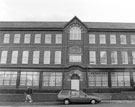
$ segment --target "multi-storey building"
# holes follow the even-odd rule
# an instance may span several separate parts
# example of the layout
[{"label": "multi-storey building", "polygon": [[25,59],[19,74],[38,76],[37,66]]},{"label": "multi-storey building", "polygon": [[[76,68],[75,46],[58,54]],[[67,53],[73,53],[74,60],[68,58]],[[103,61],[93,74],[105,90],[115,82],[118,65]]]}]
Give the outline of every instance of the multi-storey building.
[{"label": "multi-storey building", "polygon": [[120,90],[131,90],[135,82],[135,24],[131,23],[114,23],[84,22],[80,21],[76,16],[71,21],[67,22],[0,22],[0,89],[14,89],[16,90],[23,89],[28,86],[30,86],[36,90],[52,90],[71,89],[84,90],[95,92],[108,92]]}]

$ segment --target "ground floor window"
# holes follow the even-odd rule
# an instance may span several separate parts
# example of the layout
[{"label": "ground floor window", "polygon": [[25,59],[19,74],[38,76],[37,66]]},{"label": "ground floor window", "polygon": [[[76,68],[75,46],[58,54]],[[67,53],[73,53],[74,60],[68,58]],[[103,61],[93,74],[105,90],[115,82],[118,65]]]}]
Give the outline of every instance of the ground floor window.
[{"label": "ground floor window", "polygon": [[130,73],[128,72],[112,72],[111,74],[111,78],[112,86],[130,86]]},{"label": "ground floor window", "polygon": [[16,85],[17,76],[17,72],[5,71],[0,71],[0,85],[8,86],[7,85],[9,86],[10,85]]},{"label": "ground floor window", "polygon": [[108,73],[106,72],[89,72],[88,75],[88,85],[91,86],[96,86],[94,87],[98,86],[101,87],[108,86]]},{"label": "ground floor window", "polygon": [[45,86],[62,86],[62,73],[60,72],[43,72],[43,81],[42,85]]},{"label": "ground floor window", "polygon": [[39,72],[21,72],[20,81],[20,86],[39,86]]}]

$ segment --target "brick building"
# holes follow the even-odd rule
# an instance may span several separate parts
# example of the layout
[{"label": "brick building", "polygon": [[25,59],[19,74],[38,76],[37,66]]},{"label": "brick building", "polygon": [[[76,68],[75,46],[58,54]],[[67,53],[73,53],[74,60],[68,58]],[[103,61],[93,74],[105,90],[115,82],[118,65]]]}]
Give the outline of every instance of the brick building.
[{"label": "brick building", "polygon": [[7,89],[14,90],[18,90],[23,89],[29,86],[36,90],[40,91],[53,90],[70,89],[85,90],[91,92],[109,92],[128,91],[132,90],[135,80],[135,24],[131,23],[112,23],[90,22],[83,22],[76,17],[68,22],[0,22],[0,89],[3,90]]}]

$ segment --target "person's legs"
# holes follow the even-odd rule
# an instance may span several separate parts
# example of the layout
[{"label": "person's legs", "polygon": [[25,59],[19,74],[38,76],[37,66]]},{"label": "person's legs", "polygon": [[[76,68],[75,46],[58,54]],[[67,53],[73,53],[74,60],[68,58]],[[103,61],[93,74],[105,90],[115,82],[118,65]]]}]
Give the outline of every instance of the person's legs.
[{"label": "person's legs", "polygon": [[31,95],[28,95],[29,102],[33,102],[32,101]]}]

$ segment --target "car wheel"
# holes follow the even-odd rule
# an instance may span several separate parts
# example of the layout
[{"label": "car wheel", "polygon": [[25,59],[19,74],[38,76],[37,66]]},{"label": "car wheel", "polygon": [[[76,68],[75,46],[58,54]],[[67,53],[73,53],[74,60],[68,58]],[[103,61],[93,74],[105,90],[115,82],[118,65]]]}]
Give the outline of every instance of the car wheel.
[{"label": "car wheel", "polygon": [[70,103],[69,99],[65,99],[64,102],[64,104],[68,105]]},{"label": "car wheel", "polygon": [[92,104],[96,104],[96,101],[97,100],[93,99],[89,102]]}]

